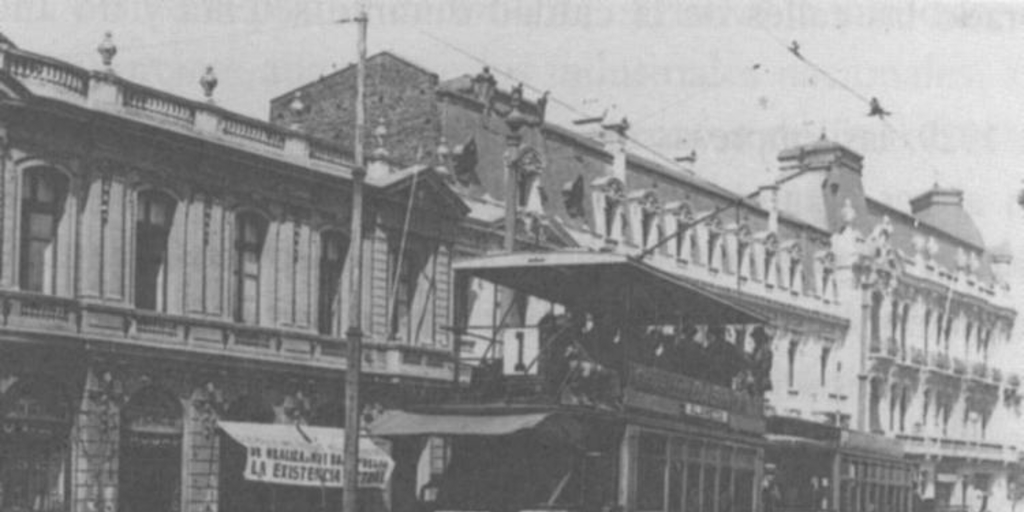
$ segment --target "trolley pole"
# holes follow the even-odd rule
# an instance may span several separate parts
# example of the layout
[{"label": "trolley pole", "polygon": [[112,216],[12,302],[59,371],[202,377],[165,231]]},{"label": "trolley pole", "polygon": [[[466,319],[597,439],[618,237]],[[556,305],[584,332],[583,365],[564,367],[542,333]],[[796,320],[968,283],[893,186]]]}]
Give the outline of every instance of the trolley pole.
[{"label": "trolley pole", "polygon": [[354,138],[355,165],[353,170],[352,199],[351,249],[354,253],[352,280],[352,294],[350,300],[349,328],[346,333],[347,350],[345,388],[345,435],[343,512],[358,512],[360,413],[360,400],[359,389],[361,368],[362,320],[362,279],[363,245],[362,241],[363,189],[366,175],[364,149],[365,111],[365,72],[367,25],[368,19],[364,8],[360,7],[359,13],[353,21],[358,25],[357,46],[358,50],[356,112],[356,122]]}]

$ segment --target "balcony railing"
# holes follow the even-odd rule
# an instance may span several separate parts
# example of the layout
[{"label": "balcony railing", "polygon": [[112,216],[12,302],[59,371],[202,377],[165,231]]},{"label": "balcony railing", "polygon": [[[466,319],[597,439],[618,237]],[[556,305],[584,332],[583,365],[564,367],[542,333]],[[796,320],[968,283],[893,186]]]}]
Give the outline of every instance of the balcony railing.
[{"label": "balcony railing", "polygon": [[971,373],[973,377],[980,379],[986,379],[988,376],[988,368],[986,364],[982,362],[976,362],[971,365]]},{"label": "balcony railing", "polygon": [[959,375],[966,375],[967,371],[967,365],[966,361],[960,358],[953,358],[953,373]]},{"label": "balcony railing", "polygon": [[870,353],[875,354],[882,354],[882,343],[880,339],[876,338],[872,338],[869,345]]},{"label": "balcony railing", "polygon": [[912,347],[910,350],[911,354],[910,355],[911,362],[916,365],[923,366],[927,365],[927,355],[922,348],[918,347]]},{"label": "balcony railing", "polygon": [[999,368],[995,367],[990,367],[990,379],[993,383],[998,384],[1002,382],[1003,378],[1003,373]]},{"label": "balcony railing", "polygon": [[955,458],[1003,462],[1007,463],[1017,461],[1017,450],[1014,446],[979,441],[975,441],[933,436],[897,434],[897,439],[901,441],[904,451],[909,454],[937,457]]},{"label": "balcony railing", "polygon": [[[3,315],[0,319],[0,328],[32,335],[49,336],[61,334],[96,343],[128,344],[158,349],[162,347],[173,348],[206,357],[213,355],[340,369],[346,366],[344,340],[296,330],[244,325],[218,319],[189,317],[24,292],[5,291],[0,294]],[[451,381],[454,375],[454,356],[449,349],[367,342],[364,347],[363,369],[368,373]]]}]

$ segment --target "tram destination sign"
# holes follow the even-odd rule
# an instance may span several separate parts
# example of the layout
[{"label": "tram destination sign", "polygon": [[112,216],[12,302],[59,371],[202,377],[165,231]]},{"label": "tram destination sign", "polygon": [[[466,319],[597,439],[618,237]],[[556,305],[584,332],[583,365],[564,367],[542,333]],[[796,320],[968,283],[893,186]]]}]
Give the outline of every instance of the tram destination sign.
[{"label": "tram destination sign", "polygon": [[678,417],[686,417],[725,424],[736,430],[759,433],[765,432],[762,402],[739,392],[680,374],[632,363],[629,368],[629,379],[624,395],[626,406],[637,410]]}]

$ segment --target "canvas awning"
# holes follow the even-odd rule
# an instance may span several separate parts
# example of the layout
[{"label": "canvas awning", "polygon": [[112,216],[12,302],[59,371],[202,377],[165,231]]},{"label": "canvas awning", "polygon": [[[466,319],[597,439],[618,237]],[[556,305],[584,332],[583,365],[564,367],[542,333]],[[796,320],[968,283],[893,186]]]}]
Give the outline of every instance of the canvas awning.
[{"label": "canvas awning", "polygon": [[[345,433],[343,429],[320,427],[301,426],[293,424],[266,424],[231,422],[218,422],[219,428],[245,448],[247,457],[244,475],[247,480],[267,483],[298,486],[340,488],[344,486],[344,459]],[[387,483],[394,465],[389,455],[365,436],[359,440],[359,487],[383,488]]]},{"label": "canvas awning", "polygon": [[498,436],[512,434],[525,429],[534,428],[550,417],[554,413],[530,413],[490,415],[444,414],[427,414],[398,411],[387,411],[367,428],[374,436],[439,435],[453,435]]},{"label": "canvas awning", "polygon": [[539,298],[598,315],[627,316],[631,322],[673,324],[681,320],[695,323],[722,324],[767,323],[766,317],[707,289],[699,287],[650,264],[622,254],[587,252],[550,252],[546,253],[514,253],[478,258],[455,263],[454,268],[465,275],[483,279]]}]

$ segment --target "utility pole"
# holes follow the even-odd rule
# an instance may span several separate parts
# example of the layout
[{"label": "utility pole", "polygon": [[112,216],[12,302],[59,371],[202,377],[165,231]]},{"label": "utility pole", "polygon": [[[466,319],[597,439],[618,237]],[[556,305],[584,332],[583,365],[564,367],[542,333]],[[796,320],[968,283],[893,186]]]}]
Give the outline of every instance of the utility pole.
[{"label": "utility pole", "polygon": [[362,319],[362,280],[363,246],[362,240],[363,190],[366,174],[364,148],[365,112],[365,70],[367,27],[368,19],[364,8],[360,7],[359,12],[353,21],[358,25],[357,38],[358,57],[357,70],[356,121],[354,140],[355,165],[353,170],[352,191],[352,201],[351,250],[355,251],[352,279],[352,295],[350,301],[349,327],[346,334],[347,351],[345,389],[345,436],[343,512],[358,512],[360,414],[361,410],[359,391],[361,369]]}]

